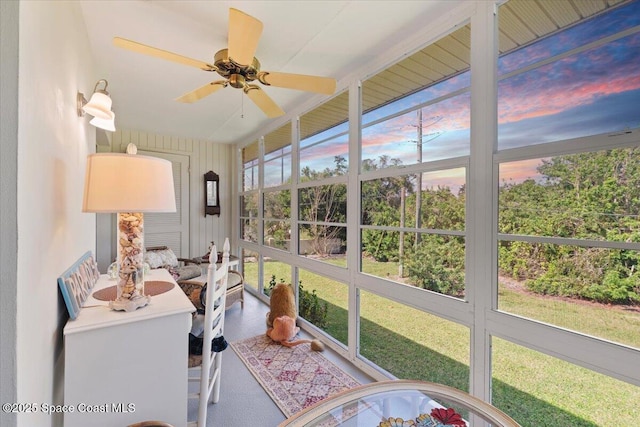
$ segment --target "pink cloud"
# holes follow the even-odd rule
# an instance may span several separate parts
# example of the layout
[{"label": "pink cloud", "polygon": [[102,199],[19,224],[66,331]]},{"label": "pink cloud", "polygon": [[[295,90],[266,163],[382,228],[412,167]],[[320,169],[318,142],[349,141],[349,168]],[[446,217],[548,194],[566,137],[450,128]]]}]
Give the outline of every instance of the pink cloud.
[{"label": "pink cloud", "polygon": [[[430,134],[435,134],[464,129],[469,129],[470,123],[470,94],[464,94],[423,108],[423,138]],[[368,148],[389,146],[387,144],[408,143],[417,140],[417,131],[418,121],[417,112],[413,111],[403,115],[364,129],[362,139],[363,146]]]},{"label": "pink cloud", "polygon": [[465,184],[465,168],[455,168],[457,169],[452,169],[434,172],[424,173],[423,176],[422,185],[423,189],[435,189],[439,187],[448,187],[456,195],[461,186]]},{"label": "pink cloud", "polygon": [[505,80],[500,86],[500,91],[498,111],[498,119],[500,124],[516,122],[526,119],[556,114],[574,107],[592,104],[599,98],[640,88],[640,76],[636,71],[627,73],[628,70],[618,70],[615,76],[610,75],[598,76],[598,80],[588,81],[589,76],[584,76],[570,68],[565,68],[555,75],[536,79],[544,73],[533,73],[513,81]]},{"label": "pink cloud", "polygon": [[304,149],[300,150],[300,158],[306,158],[329,157],[332,159],[336,156],[341,155],[345,156],[348,152],[348,143],[346,139],[340,141],[332,140]]},{"label": "pink cloud", "polygon": [[542,159],[528,159],[530,160],[517,161],[500,164],[499,176],[500,186],[505,182],[509,184],[518,184],[528,179],[538,180],[543,176],[537,172],[537,167],[542,164]]}]

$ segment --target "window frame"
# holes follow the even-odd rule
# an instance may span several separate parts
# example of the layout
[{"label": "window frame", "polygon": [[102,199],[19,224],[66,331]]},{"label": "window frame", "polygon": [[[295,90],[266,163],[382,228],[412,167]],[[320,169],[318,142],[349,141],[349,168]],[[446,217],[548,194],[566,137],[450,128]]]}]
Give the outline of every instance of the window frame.
[{"label": "window frame", "polygon": [[[640,145],[640,127],[617,133],[596,135],[523,147],[498,150],[497,119],[497,85],[499,80],[508,77],[510,73],[498,77],[498,23],[495,3],[479,2],[458,9],[403,45],[391,50],[373,67],[356,73],[342,84],[349,90],[349,167],[347,175],[310,182],[299,183],[299,122],[287,115],[287,120],[292,120],[292,183],[282,187],[291,189],[292,206],[297,206],[298,190],[306,187],[341,182],[346,183],[349,196],[347,209],[348,267],[344,269],[299,256],[297,231],[299,219],[295,208],[291,210],[292,245],[289,253],[240,240],[240,247],[260,254],[260,258],[271,257],[292,266],[292,283],[297,283],[297,269],[301,268],[349,285],[349,336],[347,349],[331,341],[329,346],[358,367],[378,379],[388,378],[388,373],[362,359],[358,352],[359,316],[358,300],[360,291],[370,292],[471,328],[471,370],[469,391],[477,397],[491,401],[491,340],[494,336],[570,362],[635,385],[640,386],[640,373],[636,368],[640,358],[640,350],[527,319],[498,310],[497,247],[500,240],[521,238],[497,233],[498,207],[499,165],[504,162]],[[422,48],[471,20],[471,150],[468,156],[361,173],[362,80]],[[466,298],[461,300],[404,286],[390,287],[388,280],[361,273],[358,250],[360,246],[360,187],[363,180],[465,166],[467,188],[465,237],[468,243],[465,259],[466,272],[465,276]],[[564,243],[605,246],[603,241],[588,242],[544,237],[545,241],[551,242],[559,239]],[[633,243],[613,242],[611,246],[624,249],[635,248]],[[301,326],[316,333],[323,333],[301,319]],[[553,57],[560,58],[575,53],[575,49]],[[260,162],[264,162],[263,141],[261,137]],[[319,99],[310,109],[329,101]],[[275,128],[284,122],[275,122],[267,131]],[[536,240],[541,238],[523,236],[522,238]],[[265,189],[261,181],[259,191]]]}]

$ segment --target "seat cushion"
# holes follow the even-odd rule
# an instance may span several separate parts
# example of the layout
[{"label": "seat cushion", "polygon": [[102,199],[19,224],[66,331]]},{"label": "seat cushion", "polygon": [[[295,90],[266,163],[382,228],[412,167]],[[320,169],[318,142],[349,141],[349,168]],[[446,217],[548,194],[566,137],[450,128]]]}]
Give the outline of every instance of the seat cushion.
[{"label": "seat cushion", "polygon": [[204,285],[204,282],[187,281],[185,282],[180,282],[179,285],[183,291],[188,297],[194,306],[198,309],[204,309],[200,301],[200,294]]},{"label": "seat cushion", "polygon": [[164,267],[178,267],[179,263],[176,255],[172,250],[167,248],[168,249],[156,250],[149,250],[145,252],[144,261],[149,264],[150,268],[154,269]]},{"label": "seat cushion", "polygon": [[243,278],[241,274],[240,273],[233,270],[230,270],[228,274],[227,284],[227,288],[228,290],[236,287],[242,284],[243,284]]},{"label": "seat cushion", "polygon": [[[206,276],[202,276],[194,280],[179,281],[178,283],[182,290],[188,297],[196,309],[203,309],[200,299],[200,295],[203,287],[206,282]],[[242,285],[244,284],[242,274],[230,269],[227,282],[227,297],[226,304],[229,306],[238,300],[243,300],[242,291],[243,293]],[[238,292],[234,291],[240,287],[239,292]],[[229,299],[229,295],[233,295],[231,299]],[[233,290],[234,292],[229,292]]]},{"label": "seat cushion", "polygon": [[174,270],[178,275],[176,281],[188,280],[197,277],[201,275],[201,269],[199,265],[192,264],[188,264],[188,265],[180,267],[174,268]]}]

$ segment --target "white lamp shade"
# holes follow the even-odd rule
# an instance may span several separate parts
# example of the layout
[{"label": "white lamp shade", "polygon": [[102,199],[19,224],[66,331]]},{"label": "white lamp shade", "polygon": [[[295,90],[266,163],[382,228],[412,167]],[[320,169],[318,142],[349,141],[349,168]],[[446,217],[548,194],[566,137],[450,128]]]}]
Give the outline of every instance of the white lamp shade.
[{"label": "white lamp shade", "polygon": [[94,117],[89,123],[94,126],[111,132],[115,132],[115,113],[112,113],[113,116],[112,119],[105,120],[98,117]]},{"label": "white lamp shade", "polygon": [[174,186],[171,162],[159,158],[137,155],[114,153],[99,153],[89,155],[87,159],[83,205],[82,212],[99,212],[103,213],[126,212],[175,212],[176,208]]},{"label": "white lamp shade", "polygon": [[112,102],[111,98],[107,94],[100,92],[94,92],[91,97],[88,103],[85,104],[82,108],[84,112],[101,119],[108,120],[113,118],[113,114],[111,110]]}]

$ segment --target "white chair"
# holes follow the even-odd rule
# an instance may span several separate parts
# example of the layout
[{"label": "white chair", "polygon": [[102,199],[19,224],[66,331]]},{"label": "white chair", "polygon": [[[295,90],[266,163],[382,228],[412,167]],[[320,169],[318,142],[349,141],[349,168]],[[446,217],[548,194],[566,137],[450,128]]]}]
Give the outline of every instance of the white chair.
[{"label": "white chair", "polygon": [[199,382],[199,392],[189,394],[189,399],[198,398],[198,416],[197,421],[189,422],[189,426],[205,427],[206,423],[208,405],[211,396],[211,402],[217,403],[219,399],[221,370],[221,362],[222,352],[212,352],[212,340],[216,337],[222,335],[224,327],[225,297],[228,275],[229,251],[229,240],[225,239],[221,266],[216,269],[217,254],[215,245],[211,251],[206,292],[206,304],[204,324],[202,359],[201,366],[190,369],[195,375],[200,369],[199,376],[189,376],[189,382]]}]

